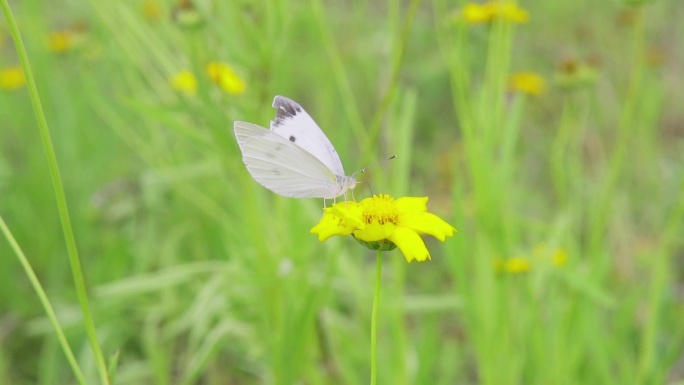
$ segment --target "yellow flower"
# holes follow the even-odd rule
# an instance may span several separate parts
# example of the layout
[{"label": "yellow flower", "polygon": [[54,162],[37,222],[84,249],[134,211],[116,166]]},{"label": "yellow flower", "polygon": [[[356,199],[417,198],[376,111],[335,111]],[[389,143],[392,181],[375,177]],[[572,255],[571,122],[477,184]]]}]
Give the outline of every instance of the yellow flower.
[{"label": "yellow flower", "polygon": [[462,8],[461,17],[469,24],[478,24],[489,23],[497,19],[501,19],[516,23],[525,23],[529,20],[529,15],[527,11],[517,5],[515,1],[511,0],[492,0],[483,4],[477,3],[468,3]]},{"label": "yellow flower", "polygon": [[452,236],[456,229],[434,214],[427,212],[427,197],[406,197],[395,199],[388,195],[375,195],[360,202],[351,201],[341,202],[325,209],[323,216],[319,223],[311,229],[311,233],[318,234],[319,241],[323,241],[335,235],[351,235],[361,243],[374,250],[392,250],[394,246],[398,247],[408,262],[430,260],[430,254],[419,234],[425,234],[433,236],[443,242],[446,238]]},{"label": "yellow flower", "polygon": [[13,66],[0,69],[0,89],[11,90],[15,90],[21,88],[25,83],[25,79],[22,68],[19,66]]},{"label": "yellow flower", "polygon": [[[245,92],[246,86],[244,82],[233,70],[228,64],[217,62],[209,62],[205,68],[207,74],[211,81],[225,92],[234,95],[240,95]],[[197,91],[198,85],[197,79],[191,71],[184,70],[173,75],[170,81],[172,88],[182,92],[189,96],[195,95]]]},{"label": "yellow flower", "polygon": [[195,95],[197,91],[197,81],[193,73],[187,70],[183,70],[173,75],[170,81],[172,88],[182,92],[189,96]]},{"label": "yellow flower", "polygon": [[558,249],[554,250],[551,256],[552,263],[556,266],[559,267],[566,265],[568,257],[566,252],[562,249]]},{"label": "yellow flower", "polygon": [[509,78],[509,89],[513,91],[519,91],[530,95],[539,96],[546,92],[546,80],[541,76],[532,72],[519,72],[512,74]]},{"label": "yellow flower", "polygon": [[527,11],[520,7],[513,1],[500,1],[495,3],[489,3],[492,4],[496,4],[495,9],[495,17],[499,17],[506,20],[516,23],[526,23],[529,19],[529,15]]},{"label": "yellow flower", "polygon": [[492,19],[491,9],[487,5],[483,5],[476,3],[468,3],[463,7],[462,14],[464,19],[470,24],[478,24],[490,22]]},{"label": "yellow flower", "polygon": [[207,72],[212,81],[227,93],[235,95],[240,95],[244,93],[246,89],[245,83],[234,71],[227,63],[211,62],[206,67]]},{"label": "yellow flower", "polygon": [[64,53],[72,50],[82,45],[86,39],[87,26],[83,24],[77,23],[72,28],[50,32],[46,39],[46,44],[49,51],[55,53]]},{"label": "yellow flower", "polygon": [[72,46],[72,40],[69,31],[56,31],[49,34],[47,38],[47,44],[48,48],[51,52],[58,53],[62,53],[68,51]]},{"label": "yellow flower", "polygon": [[149,20],[156,20],[160,18],[162,11],[158,0],[146,0],[143,5],[142,11],[145,17]]},{"label": "yellow flower", "polygon": [[494,266],[497,271],[513,274],[529,273],[533,268],[537,269],[544,266],[564,267],[567,262],[568,257],[565,251],[561,248],[557,248],[550,251],[548,247],[544,244],[538,244],[532,249],[531,257],[527,256],[516,256],[508,258],[496,258],[494,262]]},{"label": "yellow flower", "polygon": [[555,248],[549,252],[549,248],[544,244],[539,244],[534,247],[533,252],[534,257],[539,260],[545,260],[553,265],[557,267],[561,267],[566,265],[568,257],[566,251],[561,248]]},{"label": "yellow flower", "polygon": [[523,257],[511,257],[502,262],[502,269],[507,272],[511,274],[519,274],[528,272],[531,270],[532,266],[529,260]]}]

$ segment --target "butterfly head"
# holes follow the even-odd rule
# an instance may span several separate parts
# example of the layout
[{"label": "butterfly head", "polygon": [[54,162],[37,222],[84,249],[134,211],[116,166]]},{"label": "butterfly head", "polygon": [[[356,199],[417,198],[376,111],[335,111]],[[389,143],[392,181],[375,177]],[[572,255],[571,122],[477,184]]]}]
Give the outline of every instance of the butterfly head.
[{"label": "butterfly head", "polygon": [[336,178],[334,197],[340,196],[345,194],[347,190],[352,190],[356,187],[357,183],[356,177],[353,175],[351,176],[337,175]]}]

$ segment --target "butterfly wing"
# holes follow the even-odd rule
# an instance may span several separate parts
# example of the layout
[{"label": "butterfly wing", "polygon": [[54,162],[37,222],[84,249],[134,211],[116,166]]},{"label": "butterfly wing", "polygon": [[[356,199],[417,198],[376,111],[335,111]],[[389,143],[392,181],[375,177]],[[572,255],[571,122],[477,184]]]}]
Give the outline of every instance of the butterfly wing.
[{"label": "butterfly wing", "polygon": [[336,175],[344,176],[345,174],[342,163],[336,150],[330,141],[307,112],[296,102],[288,98],[281,96],[275,96],[272,107],[276,108],[276,117],[271,123],[270,127],[273,132],[286,139],[295,143],[300,147],[308,152],[324,164]]},{"label": "butterfly wing", "polygon": [[337,178],[327,166],[313,155],[294,143],[270,130],[251,123],[237,121],[234,125],[234,132],[243,156],[243,161],[252,177],[263,186],[276,193],[287,197],[300,198],[332,198],[336,196],[335,189]]}]

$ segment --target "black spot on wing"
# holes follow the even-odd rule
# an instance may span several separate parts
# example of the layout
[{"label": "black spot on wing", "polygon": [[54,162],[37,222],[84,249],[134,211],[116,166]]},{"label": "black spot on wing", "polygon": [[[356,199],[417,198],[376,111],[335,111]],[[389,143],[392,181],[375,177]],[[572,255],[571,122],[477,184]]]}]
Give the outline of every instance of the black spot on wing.
[{"label": "black spot on wing", "polygon": [[276,116],[273,121],[273,125],[277,127],[282,124],[285,120],[290,119],[296,116],[302,109],[300,105],[293,101],[287,98],[279,96],[274,99],[273,105],[276,109]]},{"label": "black spot on wing", "polygon": [[289,140],[294,143],[296,140],[297,139],[293,136],[291,136],[290,135]]}]

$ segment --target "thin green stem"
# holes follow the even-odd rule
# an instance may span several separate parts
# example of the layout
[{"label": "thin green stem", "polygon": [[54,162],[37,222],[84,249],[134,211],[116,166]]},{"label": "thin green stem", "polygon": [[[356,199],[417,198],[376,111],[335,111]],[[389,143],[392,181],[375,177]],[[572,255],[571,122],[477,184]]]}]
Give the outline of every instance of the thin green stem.
[{"label": "thin green stem", "polygon": [[658,338],[666,326],[662,325],[663,321],[663,298],[667,292],[667,288],[671,283],[672,259],[675,252],[672,248],[675,240],[681,232],[684,215],[684,184],[681,185],[678,201],[671,211],[668,219],[664,225],[659,248],[653,254],[654,265],[652,268],[650,280],[649,300],[647,302],[649,317],[640,340],[640,350],[637,365],[637,383],[649,383],[657,374],[657,368],[655,363],[658,358],[657,345]]},{"label": "thin green stem", "polygon": [[7,0],[1,0],[3,11],[21,63],[29,93],[33,106],[50,171],[58,209],[72,272],[75,287],[84,319],[84,323],[90,344],[94,354],[100,379],[102,384],[109,384],[106,365],[103,354],[96,335],[96,329],[91,315],[85,283],[81,267],[76,244],[69,215],[67,203],[55,152],[35,81],[30,65],[27,53],[17,25]]},{"label": "thin green stem", "polygon": [[380,297],[382,262],[382,251],[377,251],[376,280],[371,322],[371,376],[370,385],[377,385],[377,320],[378,306]]},{"label": "thin green stem", "polygon": [[609,210],[613,207],[611,203],[614,198],[624,167],[624,160],[629,148],[629,142],[633,135],[633,128],[640,112],[638,106],[644,101],[643,89],[645,46],[645,29],[642,8],[635,8],[637,12],[632,37],[631,68],[627,94],[623,103],[618,124],[618,130],[606,177],[605,182],[596,207],[590,241],[590,252],[594,252],[600,248],[601,243],[605,238],[606,229],[609,219]]},{"label": "thin green stem", "polygon": [[28,277],[30,282],[37,294],[42,305],[57,336],[58,340],[77,379],[80,384],[86,384],[86,381],[67,340],[49,300],[46,293],[43,288],[30,263],[23,252],[21,248],[12,234],[1,215],[0,216],[0,229],[5,236],[20,262]]}]

